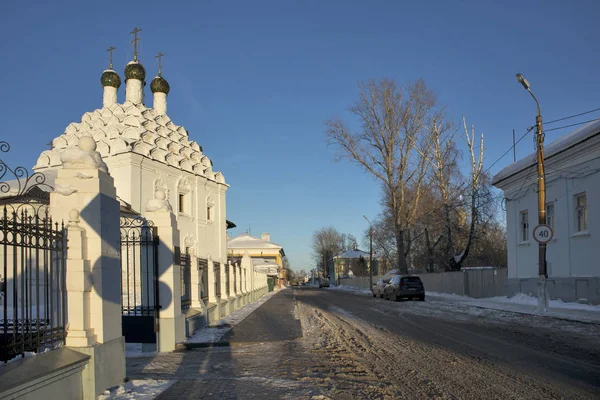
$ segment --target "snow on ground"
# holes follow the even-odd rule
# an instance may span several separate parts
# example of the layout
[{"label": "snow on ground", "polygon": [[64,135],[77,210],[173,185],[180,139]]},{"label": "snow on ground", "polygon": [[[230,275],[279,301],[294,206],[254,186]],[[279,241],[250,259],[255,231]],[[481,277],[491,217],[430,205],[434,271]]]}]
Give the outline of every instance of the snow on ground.
[{"label": "snow on ground", "polygon": [[344,285],[340,285],[338,286],[332,286],[328,289],[331,290],[338,290],[350,292],[353,292],[357,294],[369,295],[373,295],[369,289],[364,289],[351,286]]},{"label": "snow on ground", "polygon": [[212,326],[208,326],[198,330],[193,336],[187,339],[186,343],[217,343],[231,328],[239,323],[279,291],[287,289],[286,287],[266,294],[258,300],[239,309],[228,315]]},{"label": "snow on ground", "polygon": [[[449,307],[471,315],[482,317],[490,314],[483,309],[487,309],[511,313],[535,315],[540,315],[537,311],[537,298],[521,293],[511,297],[507,296],[478,299],[454,294],[431,292],[426,292],[427,299],[435,301],[436,308],[441,312],[450,311]],[[551,300],[549,303],[548,312],[545,316],[581,322],[600,324],[600,306],[564,302],[560,300]],[[354,293],[360,295],[371,295],[371,290],[342,285],[340,286],[333,286],[328,290],[339,290]],[[434,314],[436,310],[432,309],[427,311]],[[502,313],[501,317],[508,317]]]},{"label": "snow on ground", "polygon": [[[537,310],[537,298],[521,293],[509,298],[505,296],[479,299],[453,294],[430,292],[426,292],[428,297],[440,300],[449,300],[456,303],[461,303],[475,307],[492,309],[523,314],[540,315]],[[560,300],[550,300],[548,310],[547,316],[575,321],[593,323],[600,323],[600,306],[575,303],[567,303]]]},{"label": "snow on ground", "polygon": [[177,381],[173,380],[157,380],[149,379],[147,380],[131,380],[118,387],[106,391],[97,398],[100,400],[110,400],[133,399],[140,400],[153,399],[168,388]]}]

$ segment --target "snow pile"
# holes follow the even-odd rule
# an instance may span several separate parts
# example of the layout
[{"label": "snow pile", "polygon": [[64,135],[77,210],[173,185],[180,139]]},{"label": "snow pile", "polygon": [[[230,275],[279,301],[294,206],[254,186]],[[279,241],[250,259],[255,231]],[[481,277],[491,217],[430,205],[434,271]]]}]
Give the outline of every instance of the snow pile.
[{"label": "snow pile", "polygon": [[217,343],[231,328],[239,323],[243,320],[250,314],[263,304],[275,294],[282,290],[286,290],[287,287],[284,288],[267,293],[258,300],[243,307],[235,311],[222,319],[213,326],[209,326],[198,330],[193,336],[187,339],[186,343]]},{"label": "snow pile", "polygon": [[157,380],[150,379],[146,380],[131,380],[116,388],[107,390],[97,398],[100,400],[135,399],[141,400],[144,399],[153,399],[161,393],[168,389],[172,384],[176,382],[175,380]]}]

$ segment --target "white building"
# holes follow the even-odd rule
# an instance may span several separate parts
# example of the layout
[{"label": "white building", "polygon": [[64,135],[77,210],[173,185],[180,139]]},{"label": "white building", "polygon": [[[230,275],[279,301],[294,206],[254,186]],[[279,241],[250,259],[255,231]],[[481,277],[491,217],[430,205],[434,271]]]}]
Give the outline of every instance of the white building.
[{"label": "white building", "polygon": [[[548,287],[551,297],[571,301],[579,300],[600,303],[600,263],[597,251],[600,245],[600,121],[595,121],[545,146],[546,224],[552,227],[554,236],[547,246]],[[507,290],[509,295],[520,292],[535,294],[538,275],[538,244],[532,237],[533,230],[538,223],[537,186],[537,165],[534,153],[502,169],[493,179],[493,185],[503,190],[506,199],[508,266],[508,277]]]},{"label": "white building", "polygon": [[97,148],[115,181],[118,197],[123,205],[140,214],[145,215],[145,205],[158,189],[165,192],[177,218],[181,241],[180,246],[184,253],[186,249],[202,259],[211,258],[214,262],[227,263],[226,234],[226,192],[228,188],[222,173],[214,171],[212,161],[205,155],[201,146],[190,138],[188,131],[182,126],[176,125],[167,114],[167,96],[170,90],[168,82],[163,78],[160,70],[149,86],[153,94],[153,108],[146,106],[144,95],[146,72],[134,53],[134,60],[128,63],[125,69],[125,100],[122,104],[117,101],[117,92],[121,84],[121,78],[111,67],[102,74],[101,81],[104,90],[102,107],[84,114],[79,122],[73,122],[66,127],[65,132],[52,140],[52,149],[42,152],[33,170],[45,174],[50,181],[55,174],[53,170],[61,167],[61,153],[69,147],[76,146],[80,137],[91,136],[97,142]]}]

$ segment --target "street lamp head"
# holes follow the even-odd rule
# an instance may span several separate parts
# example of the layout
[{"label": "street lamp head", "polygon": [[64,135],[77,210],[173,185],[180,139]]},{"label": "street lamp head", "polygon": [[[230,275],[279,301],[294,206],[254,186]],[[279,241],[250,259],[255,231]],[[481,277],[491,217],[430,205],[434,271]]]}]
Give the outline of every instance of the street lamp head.
[{"label": "street lamp head", "polygon": [[523,87],[527,90],[531,89],[530,88],[530,85],[528,81],[526,79],[521,73],[517,73],[516,76],[517,81],[522,84]]}]

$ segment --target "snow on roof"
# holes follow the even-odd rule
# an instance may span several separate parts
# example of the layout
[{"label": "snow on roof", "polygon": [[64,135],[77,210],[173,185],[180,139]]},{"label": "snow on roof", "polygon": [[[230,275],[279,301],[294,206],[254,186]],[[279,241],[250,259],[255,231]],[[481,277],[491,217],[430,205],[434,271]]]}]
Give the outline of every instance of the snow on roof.
[{"label": "snow on roof", "polygon": [[243,233],[229,240],[227,244],[228,248],[233,249],[254,249],[258,248],[273,249],[282,249],[283,247],[274,243],[258,238],[252,236],[246,233]]},{"label": "snow on roof", "polygon": [[352,249],[344,252],[336,256],[338,258],[359,258],[362,256],[363,258],[367,258],[369,257],[369,253],[358,249]]},{"label": "snow on roof", "polygon": [[[544,157],[547,158],[551,157],[567,149],[600,133],[600,120],[594,121],[552,142],[548,145],[544,147]],[[504,168],[493,177],[492,185],[495,185],[501,181],[535,164],[534,152],[533,153]]]},{"label": "snow on roof", "polygon": [[273,267],[279,267],[279,265],[275,262],[274,261],[261,258],[252,258],[252,262],[255,267],[260,267],[258,266],[266,267],[264,266]]}]

